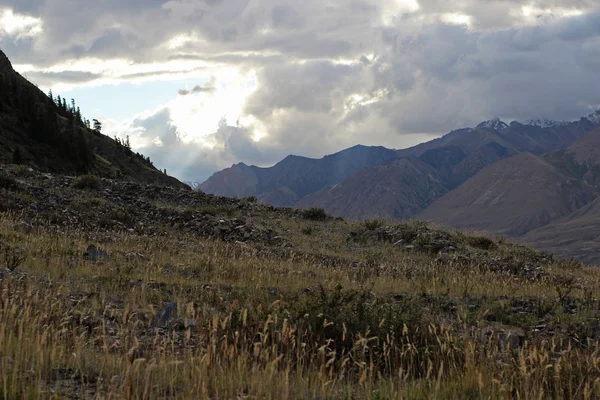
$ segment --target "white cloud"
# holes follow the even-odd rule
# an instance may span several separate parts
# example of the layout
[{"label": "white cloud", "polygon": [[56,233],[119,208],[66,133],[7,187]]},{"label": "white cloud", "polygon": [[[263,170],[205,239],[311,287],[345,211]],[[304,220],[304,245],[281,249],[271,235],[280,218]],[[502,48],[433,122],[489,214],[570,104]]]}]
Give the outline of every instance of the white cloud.
[{"label": "white cloud", "polygon": [[255,71],[244,72],[232,67],[214,72],[213,81],[214,91],[191,93],[185,96],[179,96],[169,104],[171,118],[177,129],[178,135],[183,142],[199,141],[214,148],[215,144],[210,142],[209,136],[217,130],[222,119],[234,124],[244,116],[243,110],[246,100],[257,87],[257,80]]},{"label": "white cloud", "polygon": [[446,23],[452,24],[472,26],[472,17],[468,15],[455,13],[448,13],[440,15],[441,20]]},{"label": "white cloud", "polygon": [[0,9],[0,37],[6,35],[15,39],[32,38],[39,36],[43,31],[43,25],[41,19],[21,14],[14,13],[12,9]]},{"label": "white cloud", "polygon": [[[579,117],[600,103],[600,95],[593,85],[600,67],[600,3],[594,0],[458,0],[305,0],[107,0],[89,3],[88,7],[72,7],[72,0],[4,0],[19,18],[27,16],[8,40],[0,37],[0,45],[9,54],[16,68],[45,88],[52,86],[56,93],[72,87],[92,87],[123,82],[150,82],[180,79],[192,80],[162,102],[160,107],[123,122],[105,120],[106,130],[122,136],[130,133],[132,144],[150,155],[159,165],[189,181],[239,161],[266,165],[290,153],[318,157],[358,143],[400,148],[496,116],[519,119],[542,118],[570,119]],[[42,25],[44,34],[14,43],[19,32],[27,32]]]}]

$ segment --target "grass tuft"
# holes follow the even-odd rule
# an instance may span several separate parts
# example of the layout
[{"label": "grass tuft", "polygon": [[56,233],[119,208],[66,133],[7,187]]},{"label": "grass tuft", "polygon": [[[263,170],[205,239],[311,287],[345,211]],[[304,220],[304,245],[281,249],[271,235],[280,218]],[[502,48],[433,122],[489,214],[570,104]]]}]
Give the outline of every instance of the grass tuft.
[{"label": "grass tuft", "polygon": [[84,175],[77,178],[73,184],[73,187],[78,189],[85,190],[96,190],[100,189],[101,185],[101,179],[94,175]]}]

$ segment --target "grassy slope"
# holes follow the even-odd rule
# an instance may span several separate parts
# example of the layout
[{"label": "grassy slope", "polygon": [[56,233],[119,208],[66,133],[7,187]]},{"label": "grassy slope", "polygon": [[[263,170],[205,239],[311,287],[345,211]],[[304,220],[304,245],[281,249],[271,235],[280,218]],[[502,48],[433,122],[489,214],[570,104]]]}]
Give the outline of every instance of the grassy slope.
[{"label": "grassy slope", "polygon": [[[310,214],[181,191],[137,187],[140,214],[119,224],[97,226],[92,213],[110,213],[124,208],[105,191],[127,199],[128,192],[122,184],[104,180],[98,188],[77,189],[69,179],[52,184],[40,175],[10,170],[0,180],[0,204],[11,204],[0,217],[0,265],[23,259],[16,272],[2,272],[0,292],[0,398],[94,397],[161,398],[322,398],[343,399],[442,398],[593,398],[600,395],[598,329],[600,271],[577,264],[554,261],[548,256],[509,243],[430,229],[420,223],[389,226],[379,222],[351,223]],[[196,223],[224,223],[241,220],[255,231],[272,230],[283,239],[270,244],[260,240],[221,240],[183,227]],[[35,219],[36,197],[63,196],[66,219]],[[153,323],[167,302],[177,302],[180,320],[159,328]],[[109,261],[87,262],[81,255],[89,244],[100,245],[111,256]],[[150,230],[137,222],[153,221]],[[157,213],[173,216],[163,220]]]}]

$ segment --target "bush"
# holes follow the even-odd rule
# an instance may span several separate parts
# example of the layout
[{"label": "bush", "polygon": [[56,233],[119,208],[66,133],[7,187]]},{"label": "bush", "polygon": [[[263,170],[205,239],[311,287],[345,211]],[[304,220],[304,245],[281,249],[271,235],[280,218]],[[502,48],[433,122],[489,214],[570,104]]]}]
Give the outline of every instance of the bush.
[{"label": "bush", "polygon": [[78,189],[83,189],[98,190],[101,185],[101,180],[97,176],[91,175],[83,175],[78,178],[73,184],[73,188],[74,187]]},{"label": "bush", "polygon": [[327,214],[323,208],[318,208],[314,207],[309,209],[303,210],[302,215],[304,219],[316,221],[323,221],[327,219]]},{"label": "bush", "polygon": [[12,247],[7,244],[0,242],[0,252],[3,256],[3,266],[11,271],[15,270],[24,262],[26,258],[24,253],[22,249]]},{"label": "bush", "polygon": [[492,240],[486,237],[480,236],[468,236],[466,239],[467,244],[472,247],[484,250],[493,250],[497,248],[496,243]]},{"label": "bush", "polygon": [[9,190],[13,190],[18,188],[18,184],[16,180],[12,177],[6,174],[2,173],[0,173],[0,188]]},{"label": "bush", "polygon": [[313,227],[309,226],[301,229],[301,232],[306,235],[311,235],[313,232]]},{"label": "bush", "polygon": [[384,226],[385,222],[382,220],[377,219],[369,220],[368,219],[364,221],[364,225],[366,229],[372,231]]},{"label": "bush", "polygon": [[255,196],[250,196],[245,198],[246,202],[251,203],[257,203],[257,197]]},{"label": "bush", "polygon": [[104,215],[99,222],[101,226],[106,228],[111,227],[120,223],[126,226],[133,226],[134,222],[134,218],[131,214],[130,210],[124,210],[118,209],[120,210],[113,210]]}]

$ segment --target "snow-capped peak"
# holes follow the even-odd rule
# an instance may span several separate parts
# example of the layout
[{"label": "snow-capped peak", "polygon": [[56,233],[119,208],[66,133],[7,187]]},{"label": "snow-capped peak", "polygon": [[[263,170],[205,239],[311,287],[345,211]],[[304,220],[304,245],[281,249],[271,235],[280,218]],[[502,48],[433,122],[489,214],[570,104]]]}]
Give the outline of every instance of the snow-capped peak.
[{"label": "snow-capped peak", "polygon": [[504,122],[499,119],[500,118],[496,118],[491,120],[480,123],[477,127],[478,128],[487,128],[499,131],[508,127],[508,125]]},{"label": "snow-capped peak", "polygon": [[596,124],[600,124],[600,109],[598,110],[597,110],[593,113],[589,115],[588,115],[587,119],[591,121],[592,123]]},{"label": "snow-capped peak", "polygon": [[543,119],[538,119],[534,120],[530,120],[528,121],[523,125],[535,126],[543,128],[550,128],[552,127],[566,125],[567,123],[568,122]]}]

